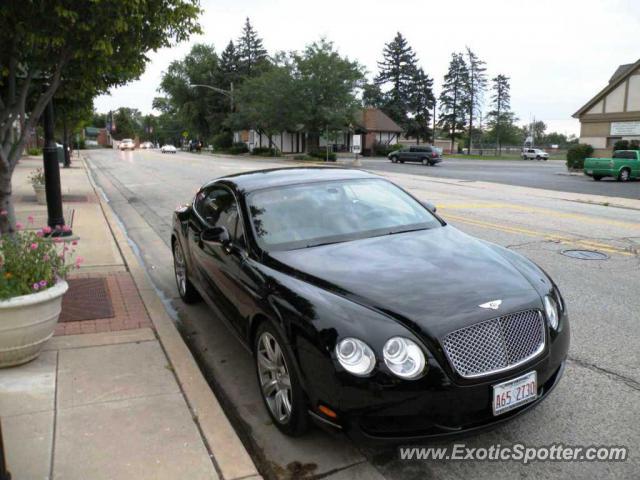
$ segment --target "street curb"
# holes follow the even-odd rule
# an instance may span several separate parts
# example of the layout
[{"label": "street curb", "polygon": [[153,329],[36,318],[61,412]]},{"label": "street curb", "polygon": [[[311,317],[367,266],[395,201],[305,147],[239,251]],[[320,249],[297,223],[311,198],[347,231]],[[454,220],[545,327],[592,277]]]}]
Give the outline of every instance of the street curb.
[{"label": "street curb", "polygon": [[154,326],[156,333],[168,359],[188,405],[192,412],[194,421],[198,426],[221,479],[228,480],[250,479],[257,480],[262,478],[249,454],[242,443],[204,377],[191,353],[166,310],[164,305],[150,281],[145,270],[140,263],[117,217],[106,200],[97,189],[84,157],[82,163],[112,234],[133,279]]}]

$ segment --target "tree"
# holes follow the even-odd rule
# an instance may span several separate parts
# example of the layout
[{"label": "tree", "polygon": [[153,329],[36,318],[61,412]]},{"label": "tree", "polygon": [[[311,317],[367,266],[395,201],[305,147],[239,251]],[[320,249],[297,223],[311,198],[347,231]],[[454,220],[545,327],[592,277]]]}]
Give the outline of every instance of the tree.
[{"label": "tree", "polygon": [[252,26],[247,16],[242,33],[237,42],[238,61],[240,74],[247,77],[251,77],[257,75],[265,68],[268,63],[268,58],[266,49],[264,49],[262,40]]},{"label": "tree", "polygon": [[386,44],[383,50],[383,60],[378,62],[379,72],[375,79],[376,85],[390,87],[385,93],[385,102],[383,110],[386,114],[406,130],[409,122],[408,114],[410,107],[411,85],[416,76],[417,66],[416,54],[401,33],[397,32],[395,38],[390,42]]},{"label": "tree", "polygon": [[385,102],[385,97],[383,93],[378,85],[374,83],[367,83],[363,86],[362,93],[362,100],[363,106],[367,107],[384,108]]},{"label": "tree", "polygon": [[222,88],[227,89],[231,88],[231,84],[239,85],[241,66],[239,53],[234,44],[233,41],[229,41],[227,46],[220,56],[219,66],[223,79]]},{"label": "tree", "polygon": [[504,126],[509,123],[513,123],[513,115],[510,110],[510,90],[509,77],[501,74],[492,79],[493,84],[491,89],[493,90],[492,101],[493,110],[488,113],[489,127],[495,131],[495,140],[498,147],[498,154],[501,155],[501,136]]},{"label": "tree", "polygon": [[544,142],[545,134],[547,126],[543,121],[534,121],[531,125],[531,130],[534,144],[541,144]]},{"label": "tree", "polygon": [[341,57],[334,47],[333,43],[324,39],[307,46],[302,54],[293,54],[294,69],[293,73],[299,85],[299,98],[300,106],[303,116],[303,123],[310,136],[307,146],[312,148],[318,145],[319,134],[324,131],[342,129],[353,122],[355,114],[360,109],[360,104],[355,95],[356,90],[362,87],[364,76],[363,68],[357,62]]},{"label": "tree", "polygon": [[105,0],[59,0],[41,1],[5,0],[0,9],[0,124],[0,211],[8,213],[0,216],[0,233],[14,232],[15,219],[11,193],[11,177],[26,142],[46,106],[63,83],[84,91],[105,92],[111,87],[123,84],[138,77],[143,72],[148,59],[146,52],[171,45],[173,41],[184,41],[191,33],[199,31],[196,19],[200,12],[197,0],[120,0],[116,6]]},{"label": "tree", "polygon": [[116,126],[115,131],[111,132],[114,139],[120,140],[126,138],[130,138],[134,139],[137,135],[139,137],[143,132],[143,122],[142,115],[139,110],[125,107],[122,107],[113,112],[113,120]]},{"label": "tree", "polygon": [[467,66],[461,53],[453,53],[447,74],[445,74],[442,90],[439,100],[440,116],[438,124],[446,131],[448,132],[451,139],[451,150],[453,151],[455,139],[464,128],[465,120],[465,111],[468,97],[466,87],[468,80],[469,72]]},{"label": "tree", "polygon": [[485,62],[479,59],[476,54],[468,47],[466,49],[468,74],[466,87],[467,93],[468,123],[469,147],[468,154],[471,154],[474,113],[478,113],[483,99],[482,97],[487,85]]},{"label": "tree", "polygon": [[435,103],[435,99],[432,88],[433,84],[433,80],[424,72],[422,68],[417,68],[412,79],[410,86],[409,108],[413,115],[409,120],[406,135],[416,139],[418,144],[422,140],[427,143],[431,138],[433,133],[430,127],[431,113]]},{"label": "tree", "polygon": [[221,129],[228,113],[231,112],[229,99],[224,95],[205,87],[197,87],[191,85],[205,85],[220,88],[226,88],[225,73],[221,71],[220,61],[213,45],[196,44],[183,59],[172,62],[166,72],[163,73],[159,90],[164,93],[166,105],[162,105],[165,112],[172,111],[181,121],[184,127],[195,136],[202,138],[208,138]]}]

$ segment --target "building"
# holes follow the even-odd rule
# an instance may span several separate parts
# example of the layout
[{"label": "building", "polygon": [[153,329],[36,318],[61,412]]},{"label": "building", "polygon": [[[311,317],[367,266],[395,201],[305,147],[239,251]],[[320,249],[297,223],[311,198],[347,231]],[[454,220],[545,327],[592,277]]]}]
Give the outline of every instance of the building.
[{"label": "building", "polygon": [[610,153],[616,141],[621,140],[640,140],[640,59],[634,63],[619,66],[610,79],[607,85],[572,116],[578,118],[581,124],[580,143],[586,143],[592,145],[595,150],[595,155],[605,155]]},{"label": "building", "polygon": [[[355,116],[353,125],[347,126],[344,130],[328,132],[329,144],[333,151],[350,151],[354,134],[362,134],[362,153],[369,154],[375,144],[392,145],[397,143],[402,129],[390,118],[379,109],[366,107]],[[307,151],[308,133],[301,131],[297,132],[282,132],[271,136],[271,145],[276,147],[283,153],[301,153]],[[270,146],[269,138],[266,134],[251,130],[243,130],[234,134],[234,141],[246,143],[250,151],[257,148]],[[321,149],[326,147],[327,140],[321,135],[318,145]]]}]

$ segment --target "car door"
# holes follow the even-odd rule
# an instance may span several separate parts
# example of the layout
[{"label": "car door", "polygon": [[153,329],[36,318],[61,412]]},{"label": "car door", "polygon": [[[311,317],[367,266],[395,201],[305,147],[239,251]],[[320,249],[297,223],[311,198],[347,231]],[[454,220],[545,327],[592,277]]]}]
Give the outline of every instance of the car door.
[{"label": "car door", "polygon": [[228,231],[230,243],[224,246],[222,243],[203,240],[202,236],[194,236],[192,248],[200,268],[200,274],[210,301],[224,318],[243,339],[248,331],[248,317],[255,308],[260,279],[252,267],[247,252],[245,229],[235,195],[225,186],[214,186],[205,191],[200,207],[201,233],[205,228],[223,227]]}]

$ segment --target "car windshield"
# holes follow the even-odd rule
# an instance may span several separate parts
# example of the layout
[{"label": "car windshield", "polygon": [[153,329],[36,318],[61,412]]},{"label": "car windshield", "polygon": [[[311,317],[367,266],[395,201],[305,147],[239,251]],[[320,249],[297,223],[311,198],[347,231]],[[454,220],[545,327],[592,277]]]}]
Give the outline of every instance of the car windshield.
[{"label": "car windshield", "polygon": [[441,222],[422,205],[393,184],[381,179],[359,179],[312,183],[272,188],[254,192],[248,196],[248,204],[253,230],[260,247],[266,250],[289,250],[354,240],[364,238],[432,228],[441,226]]}]

